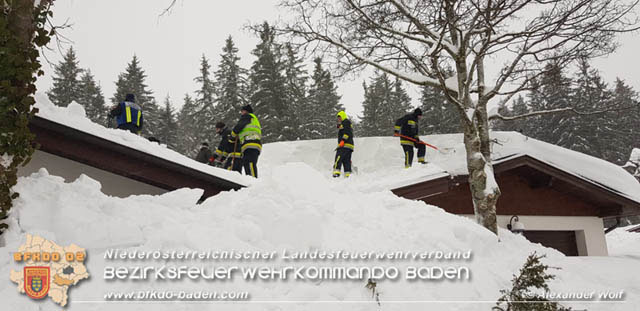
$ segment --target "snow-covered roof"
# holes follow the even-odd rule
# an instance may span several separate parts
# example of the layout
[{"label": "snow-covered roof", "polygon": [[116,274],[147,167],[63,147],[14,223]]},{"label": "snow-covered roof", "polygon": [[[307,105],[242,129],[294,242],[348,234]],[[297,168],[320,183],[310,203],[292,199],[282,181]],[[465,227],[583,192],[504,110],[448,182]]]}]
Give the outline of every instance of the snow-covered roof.
[{"label": "snow-covered roof", "polygon": [[[604,187],[636,202],[640,202],[640,183],[630,174],[619,166],[604,160],[578,152],[528,137],[516,132],[491,132],[491,138],[495,141],[492,145],[492,156],[495,164],[521,156],[528,156],[600,187]],[[450,134],[448,135],[435,135],[423,137],[424,140],[441,148],[446,148],[447,154],[434,152],[432,156],[432,161],[452,175],[468,175],[465,158],[465,154],[462,134]]]},{"label": "snow-covered roof", "polygon": [[164,146],[156,142],[152,142],[141,136],[122,130],[107,128],[99,124],[94,123],[87,118],[83,106],[73,102],[68,107],[60,107],[53,104],[44,93],[36,93],[36,106],[39,110],[37,116],[72,128],[80,131],[145,153],[151,156],[160,158],[216,177],[233,182],[242,186],[246,186],[251,183],[252,178],[238,174],[238,173],[214,167],[198,162]]},{"label": "snow-covered roof", "polygon": [[[378,137],[356,138],[352,164],[362,170],[374,173],[369,180],[373,188],[393,189],[439,178],[449,175],[454,176],[467,175],[466,157],[462,134],[445,134],[421,136],[422,140],[439,148],[440,152],[428,147],[426,159],[431,164],[424,166],[416,164],[409,170],[403,170],[403,154],[396,137]],[[522,156],[528,156],[597,186],[605,188],[629,199],[640,202],[640,183],[621,167],[601,159],[527,137],[517,132],[492,132],[491,137],[494,141],[491,148],[495,164]],[[329,170],[332,163],[336,141],[333,139],[266,144],[261,159],[262,163],[273,162],[301,161],[320,169]]]}]

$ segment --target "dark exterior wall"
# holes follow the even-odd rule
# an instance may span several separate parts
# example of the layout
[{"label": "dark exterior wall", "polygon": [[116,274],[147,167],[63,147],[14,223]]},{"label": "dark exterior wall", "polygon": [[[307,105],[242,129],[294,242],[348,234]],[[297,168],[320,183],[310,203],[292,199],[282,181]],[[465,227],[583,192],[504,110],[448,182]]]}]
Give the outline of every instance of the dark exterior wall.
[{"label": "dark exterior wall", "polygon": [[[562,181],[554,180],[554,186],[536,184],[532,185],[531,181],[510,171],[498,174],[497,178],[502,194],[498,201],[497,210],[498,215],[537,215],[560,216],[596,216],[600,214],[600,210],[598,206],[574,195],[562,192]],[[474,214],[470,191],[467,183],[461,183],[445,193],[422,199],[426,203],[438,206],[451,213],[460,214]]]}]

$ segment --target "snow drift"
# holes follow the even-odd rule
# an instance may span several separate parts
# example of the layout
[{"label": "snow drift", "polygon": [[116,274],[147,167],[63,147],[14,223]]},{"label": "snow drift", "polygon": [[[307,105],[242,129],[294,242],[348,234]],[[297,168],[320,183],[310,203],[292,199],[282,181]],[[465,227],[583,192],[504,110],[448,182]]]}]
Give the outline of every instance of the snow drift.
[{"label": "snow drift", "polygon": [[[330,180],[307,164],[298,162],[269,167],[271,172],[248,188],[216,195],[200,205],[194,204],[201,195],[201,190],[182,189],[159,196],[134,196],[124,199],[106,196],[100,192],[100,184],[84,175],[70,184],[42,169],[39,173],[21,179],[16,190],[22,194],[11,214],[9,231],[3,235],[7,246],[0,248],[0,275],[9,275],[9,269],[19,269],[11,260],[11,254],[24,241],[25,233],[39,234],[60,244],[74,243],[88,250],[87,267],[92,276],[88,281],[70,290],[70,310],[107,310],[117,308],[123,310],[176,310],[176,304],[101,303],[106,291],[127,291],[143,289],[241,290],[251,292],[252,301],[261,303],[185,304],[179,309],[304,310],[373,310],[379,308],[365,287],[366,281],[266,281],[196,282],[188,280],[168,284],[161,282],[108,282],[102,279],[103,267],[114,264],[104,259],[104,251],[112,248],[132,250],[206,250],[210,249],[307,251],[312,249],[362,251],[445,251],[472,250],[472,260],[450,264],[468,266],[472,274],[470,281],[380,281],[377,287],[384,310],[421,310],[428,306],[451,310],[488,310],[499,294],[499,289],[508,287],[510,279],[532,251],[547,254],[546,262],[561,268],[550,288],[558,291],[595,290],[626,290],[628,294],[626,302],[606,305],[606,310],[633,310],[640,288],[638,282],[637,258],[569,258],[554,250],[531,244],[520,236],[501,231],[501,243],[490,232],[466,218],[449,214],[436,207],[396,197],[389,191],[361,191],[368,180],[362,175],[349,180]],[[17,292],[14,283],[4,282],[0,284],[0,296],[9,310],[57,309],[53,302],[35,303]],[[416,262],[382,262],[403,268]],[[437,261],[421,263],[429,265],[449,263]]]},{"label": "snow drift", "polygon": [[[396,197],[388,190],[396,186],[447,174],[463,173],[464,165],[461,138],[455,134],[424,138],[447,151],[446,155],[430,150],[427,157],[432,164],[404,170],[398,142],[392,138],[357,139],[353,161],[359,172],[348,179],[330,179],[335,140],[327,140],[266,144],[259,162],[261,179],[248,181],[237,174],[228,176],[251,185],[241,190],[221,193],[196,206],[203,191],[196,189],[181,189],[158,196],[141,195],[122,198],[106,196],[100,190],[100,183],[84,175],[70,183],[41,169],[38,173],[20,179],[16,189],[20,194],[8,220],[10,228],[2,237],[4,244],[0,249],[0,276],[8,276],[11,269],[20,269],[10,256],[25,239],[26,234],[38,234],[59,244],[74,243],[88,250],[87,268],[92,278],[70,290],[70,310],[301,310],[490,310],[502,289],[509,288],[511,279],[533,251],[547,256],[544,262],[562,270],[551,270],[558,278],[549,284],[553,292],[626,291],[625,300],[606,303],[594,301],[562,303],[567,306],[592,310],[635,310],[640,300],[640,278],[639,259],[632,256],[606,257],[567,257],[554,250],[530,243],[520,236],[501,229],[500,239],[468,218],[449,214],[437,207]],[[109,249],[150,251],[171,250],[308,251],[312,250],[366,252],[413,251],[472,251],[471,260],[459,260],[348,262],[343,264],[395,266],[402,271],[409,266],[467,266],[471,272],[471,280],[380,280],[377,285],[380,307],[365,286],[368,280],[346,281],[308,281],[292,280],[248,281],[241,279],[226,281],[104,281],[103,270],[107,265],[127,265],[126,261],[109,261],[104,256]],[[251,301],[212,303],[202,302],[166,303],[106,302],[103,297],[108,291],[167,290],[248,291],[251,295]],[[40,115],[80,128],[91,133],[190,165],[195,165],[164,147],[146,142],[136,136],[65,117],[62,109],[40,105]],[[6,310],[59,310],[49,299],[38,304],[16,291],[15,283],[0,281],[0,296]],[[227,261],[204,263],[214,265],[285,265],[282,259],[266,262]],[[528,146],[520,135],[496,133],[499,140],[509,140],[516,146]],[[536,142],[546,160],[573,166],[562,157],[549,158],[549,147]],[[610,185],[631,196],[637,188],[614,180]],[[585,162],[601,168],[607,164],[590,160]],[[505,156],[517,153],[513,150],[505,150]],[[203,263],[184,261],[188,265],[199,265]],[[590,168],[584,174],[595,174]],[[308,261],[301,264],[323,264]]]}]

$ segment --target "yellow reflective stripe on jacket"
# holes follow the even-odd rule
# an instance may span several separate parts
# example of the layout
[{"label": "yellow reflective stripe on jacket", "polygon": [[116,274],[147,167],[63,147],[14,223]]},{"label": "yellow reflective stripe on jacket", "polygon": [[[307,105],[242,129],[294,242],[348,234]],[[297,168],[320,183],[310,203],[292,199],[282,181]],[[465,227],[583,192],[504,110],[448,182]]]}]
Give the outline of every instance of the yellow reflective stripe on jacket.
[{"label": "yellow reflective stripe on jacket", "polygon": [[243,152],[247,149],[256,149],[260,151],[261,151],[261,144],[257,143],[247,143],[242,146],[241,151],[243,151]]},{"label": "yellow reflective stripe on jacket", "polygon": [[141,111],[138,111],[137,116],[137,126],[140,126],[140,120],[142,115]]},{"label": "yellow reflective stripe on jacket", "polygon": [[345,139],[345,140],[349,138],[349,135],[345,134],[343,135],[343,139]]},{"label": "yellow reflective stripe on jacket", "polygon": [[407,124],[408,123],[410,125],[414,125],[417,123],[413,120],[408,120]]},{"label": "yellow reflective stripe on jacket", "polygon": [[241,143],[244,143],[245,140],[261,140],[261,126],[259,121],[257,117],[252,113],[250,113],[251,119],[251,123],[247,124],[240,132],[238,135]]},{"label": "yellow reflective stripe on jacket", "polygon": [[401,126],[396,126],[398,125],[394,126],[394,127],[396,130],[400,130],[401,128]]},{"label": "yellow reflective stripe on jacket", "polygon": [[234,158],[238,158],[242,156],[242,153],[240,152],[232,152],[228,154],[228,156]]},{"label": "yellow reflective stripe on jacket", "polygon": [[401,139],[401,145],[407,145],[414,146],[414,142],[407,140]]},{"label": "yellow reflective stripe on jacket", "polygon": [[352,149],[352,150],[354,149],[354,145],[352,144],[346,144],[345,142],[344,147],[345,148]]},{"label": "yellow reflective stripe on jacket", "polygon": [[131,109],[131,108],[127,106],[125,109],[126,113],[126,121],[127,123],[131,123],[132,122]]}]

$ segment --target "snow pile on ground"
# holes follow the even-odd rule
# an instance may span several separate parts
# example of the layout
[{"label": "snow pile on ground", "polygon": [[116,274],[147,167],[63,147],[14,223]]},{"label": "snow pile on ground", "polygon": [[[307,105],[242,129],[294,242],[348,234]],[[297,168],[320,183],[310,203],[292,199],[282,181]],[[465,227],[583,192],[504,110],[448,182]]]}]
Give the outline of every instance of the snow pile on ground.
[{"label": "snow pile on ground", "polygon": [[[109,261],[104,258],[105,251],[112,248],[146,251],[165,250],[218,250],[307,251],[315,249],[330,251],[472,251],[472,260],[444,261],[356,261],[338,262],[304,261],[295,265],[394,266],[403,271],[408,266],[468,266],[472,280],[408,281],[402,278],[396,281],[382,280],[377,284],[383,310],[422,310],[432,307],[449,310],[489,310],[499,295],[499,290],[509,287],[512,276],[522,265],[527,255],[535,251],[547,255],[546,263],[563,270],[551,270],[559,277],[551,283],[551,290],[562,292],[624,290],[628,293],[625,302],[597,306],[607,310],[634,310],[640,301],[640,272],[637,258],[587,258],[566,257],[554,250],[530,243],[520,236],[502,230],[500,243],[493,234],[466,218],[449,214],[436,207],[396,197],[389,190],[377,191],[366,187],[370,180],[367,174],[354,175],[351,179],[332,179],[305,163],[293,162],[275,166],[265,165],[264,175],[250,187],[217,195],[199,205],[195,204],[202,192],[198,190],[183,189],[156,196],[109,197],[101,193],[99,183],[83,175],[71,184],[43,170],[29,177],[20,178],[16,190],[21,193],[9,219],[10,229],[3,235],[7,246],[0,248],[0,274],[8,277],[11,269],[18,270],[22,267],[13,262],[11,254],[25,241],[26,233],[39,234],[61,245],[74,243],[88,250],[87,267],[92,278],[70,289],[70,310],[299,310],[380,310],[365,285],[367,280],[350,281],[306,280],[246,281],[240,278],[229,281],[104,281],[103,273],[104,266],[167,265],[211,266],[292,265],[281,260],[252,262],[180,261]],[[147,304],[125,303],[104,303],[104,294],[112,291],[167,290],[248,291],[253,299],[248,303],[194,304],[155,303]],[[15,283],[0,281],[0,296],[6,310],[59,310],[49,299],[39,304],[17,292]],[[571,303],[566,305],[591,309],[592,304]],[[361,163],[363,169],[373,164]]]},{"label": "snow pile on ground", "polygon": [[249,185],[253,179],[245,176],[242,176],[232,172],[200,163],[166,147],[166,146],[150,141],[143,137],[131,133],[127,131],[107,128],[99,124],[94,123],[87,117],[83,106],[75,102],[73,102],[66,107],[60,107],[53,104],[44,93],[36,93],[36,106],[39,110],[37,116],[81,131],[137,150],[188,167],[234,182],[241,185]]},{"label": "snow pile on ground", "polygon": [[610,256],[633,257],[640,260],[640,233],[630,232],[627,230],[635,226],[628,226],[624,227],[618,228],[606,234],[606,237],[609,254]]}]

